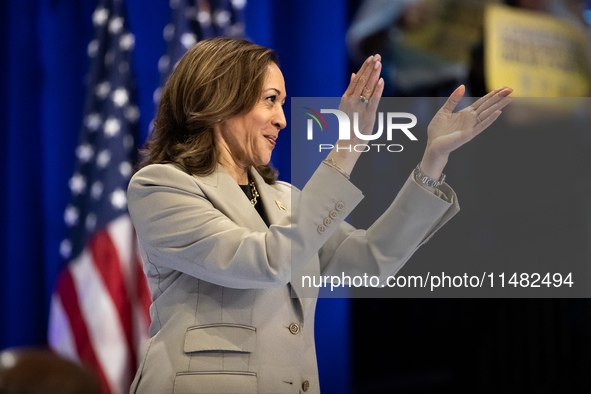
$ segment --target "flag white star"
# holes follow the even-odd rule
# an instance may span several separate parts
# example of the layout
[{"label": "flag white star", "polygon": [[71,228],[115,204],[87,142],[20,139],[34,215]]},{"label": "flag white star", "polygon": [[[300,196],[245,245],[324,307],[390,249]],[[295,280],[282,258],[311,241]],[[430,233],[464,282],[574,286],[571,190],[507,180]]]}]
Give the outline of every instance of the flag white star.
[{"label": "flag white star", "polygon": [[85,222],[85,226],[87,230],[91,232],[92,231],[95,229],[97,221],[97,217],[96,214],[92,213],[89,213],[86,218]]},{"label": "flag white star", "polygon": [[68,205],[65,210],[64,215],[64,220],[66,224],[68,227],[75,226],[78,222],[79,216],[79,212],[78,208],[72,205]]},{"label": "flag white star", "polygon": [[239,37],[243,36],[245,31],[245,27],[243,23],[239,22],[238,22],[233,25],[230,26],[230,35],[234,37]]},{"label": "flag white star", "polygon": [[162,92],[162,88],[160,87],[159,87],[154,91],[153,96],[153,100],[156,105],[159,103],[161,96]]},{"label": "flag white star", "polygon": [[208,27],[211,23],[211,14],[207,11],[200,11],[198,14],[197,18],[199,23],[205,27]]},{"label": "flag white star", "polygon": [[182,44],[185,49],[190,49],[197,41],[195,35],[192,33],[184,33],[181,38],[181,42]]},{"label": "flag white star", "polygon": [[69,182],[69,186],[71,190],[74,195],[78,195],[84,192],[86,188],[86,180],[84,176],[79,173],[75,173],[70,179]]},{"label": "flag white star", "polygon": [[121,162],[119,166],[119,170],[122,176],[127,179],[131,176],[132,171],[132,167],[130,163],[128,162]]},{"label": "flag white star", "polygon": [[176,9],[180,5],[181,1],[179,0],[170,0],[169,4],[172,9]]},{"label": "flag white star", "polygon": [[244,8],[246,4],[246,0],[231,0],[232,4],[235,9],[240,10]]},{"label": "flag white star", "polygon": [[223,27],[227,26],[229,24],[230,20],[230,13],[227,11],[224,10],[216,12],[214,18],[215,18],[215,22],[218,26]]},{"label": "flag white star", "polygon": [[135,36],[131,33],[126,33],[120,37],[119,42],[120,49],[125,50],[129,50],[133,49],[135,42]]},{"label": "flag white star", "polygon": [[68,259],[71,255],[72,249],[72,242],[68,239],[64,239],[60,244],[60,254],[64,259]]},{"label": "flag white star", "polygon": [[100,46],[99,40],[95,39],[88,44],[87,51],[88,56],[92,58],[95,57],[98,52],[98,50]]},{"label": "flag white star", "polygon": [[134,105],[130,105],[126,107],[124,111],[124,115],[130,122],[134,123],[138,120],[140,115],[138,107]]},{"label": "flag white star", "polygon": [[107,20],[109,16],[109,10],[106,9],[101,7],[102,8],[97,8],[93,13],[92,17],[93,23],[96,26],[100,26],[104,24]]},{"label": "flag white star", "polygon": [[123,107],[129,100],[129,98],[127,90],[123,88],[119,88],[119,89],[114,90],[112,94],[112,99],[115,104],[119,107]]},{"label": "flag white star", "polygon": [[105,134],[109,137],[112,137],[116,135],[120,130],[121,126],[119,121],[115,118],[111,118],[107,119],[104,125],[104,130]]},{"label": "flag white star", "polygon": [[100,168],[104,168],[109,164],[111,157],[111,153],[107,150],[103,150],[98,154],[97,159],[97,166]]},{"label": "flag white star", "polygon": [[92,113],[88,115],[85,118],[84,122],[87,128],[92,131],[97,131],[101,125],[102,121],[102,120],[101,116],[97,113]]},{"label": "flag white star", "polygon": [[161,56],[158,62],[158,68],[160,72],[160,73],[164,73],[168,68],[170,63],[170,59],[169,56],[165,55]]},{"label": "flag white star", "polygon": [[106,81],[105,82],[99,83],[96,86],[95,91],[97,96],[102,99],[106,98],[108,94],[109,94],[111,90],[111,86],[110,82]]},{"label": "flag white star", "polygon": [[123,26],[123,22],[124,22],[122,17],[115,17],[117,18],[112,18],[109,24],[109,32],[113,34],[117,34],[122,30]]},{"label": "flag white star", "polygon": [[101,198],[103,190],[103,186],[102,182],[98,181],[95,181],[91,187],[91,195],[93,199],[98,200]]},{"label": "flag white star", "polygon": [[175,28],[174,24],[170,23],[163,28],[163,37],[165,40],[166,41],[170,41],[174,38],[174,34]]},{"label": "flag white star", "polygon": [[85,163],[91,160],[94,155],[94,151],[91,145],[89,144],[85,144],[78,146],[76,149],[76,155],[79,160],[84,163]]},{"label": "flag white star", "polygon": [[122,190],[120,189],[116,189],[111,195],[111,204],[112,204],[114,208],[120,209],[124,209],[126,206],[126,193]]}]

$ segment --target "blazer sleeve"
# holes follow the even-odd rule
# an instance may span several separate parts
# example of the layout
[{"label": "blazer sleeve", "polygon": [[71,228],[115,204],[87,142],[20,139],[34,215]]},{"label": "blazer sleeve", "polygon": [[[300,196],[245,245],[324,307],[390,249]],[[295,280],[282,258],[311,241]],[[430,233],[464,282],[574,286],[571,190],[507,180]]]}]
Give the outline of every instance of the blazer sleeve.
[{"label": "blazer sleeve", "polygon": [[[363,197],[362,193],[338,172],[325,165],[321,164],[300,193],[292,193],[292,212],[284,218],[282,222],[271,225],[267,231],[261,232],[240,226],[214,207],[193,177],[170,165],[151,165],[143,168],[131,179],[128,191],[128,205],[131,218],[149,264],[182,272],[218,285],[236,288],[263,288],[284,285],[291,281],[291,270],[299,270],[309,262]],[[318,232],[318,225],[326,214],[326,206],[334,205],[336,200],[343,203],[343,209],[333,226],[327,227],[324,232]]]},{"label": "blazer sleeve", "polygon": [[345,221],[320,250],[321,275],[366,275],[379,277],[382,283],[388,276],[396,274],[417,249],[431,238],[437,230],[459,211],[458,201],[454,191],[445,183],[440,188],[440,198],[419,185],[411,174],[390,206],[374,223],[368,230],[357,230]]}]

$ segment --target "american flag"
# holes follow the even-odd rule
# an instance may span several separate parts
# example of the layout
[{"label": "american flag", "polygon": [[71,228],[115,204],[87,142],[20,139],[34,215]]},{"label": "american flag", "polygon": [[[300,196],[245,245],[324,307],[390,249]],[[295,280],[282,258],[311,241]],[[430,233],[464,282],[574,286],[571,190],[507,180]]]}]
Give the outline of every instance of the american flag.
[{"label": "american flag", "polygon": [[61,355],[88,365],[95,371],[101,382],[105,394],[127,393],[137,367],[137,352],[141,344],[148,336],[150,296],[137,252],[134,232],[127,210],[126,191],[133,169],[139,113],[138,107],[134,102],[134,84],[131,72],[131,61],[135,38],[127,29],[123,0],[99,0],[99,4],[93,14],[94,38],[87,47],[91,62],[88,76],[83,123],[75,153],[77,158],[76,168],[69,182],[72,195],[64,214],[64,220],[69,229],[69,237],[60,244],[60,252],[67,262],[57,280],[51,302],[48,336],[49,345]]},{"label": "american flag", "polygon": [[167,43],[167,53],[161,57],[158,63],[158,67],[161,77],[160,86],[154,93],[154,102],[157,107],[160,100],[162,88],[176,64],[186,52],[190,48],[197,42],[201,40],[220,36],[245,37],[244,10],[247,0],[170,0],[170,6],[172,10],[172,21],[163,29],[163,35]]},{"label": "american flag", "polygon": [[[67,262],[56,283],[51,302],[48,336],[49,345],[61,355],[88,365],[97,373],[105,394],[127,393],[137,367],[137,352],[142,342],[147,339],[150,297],[136,248],[135,236],[126,206],[126,189],[133,170],[139,112],[134,102],[134,85],[131,73],[131,61],[135,38],[126,28],[123,0],[99,0],[99,4],[93,14],[94,38],[88,46],[88,55],[91,59],[91,67],[88,75],[84,119],[76,152],[77,162],[75,171],[69,182],[72,198],[64,213],[64,219],[71,235],[60,244],[60,252]],[[243,10],[247,0],[169,0],[173,19],[164,29],[164,37],[168,43],[167,53],[158,63],[162,86],[174,66],[187,50],[199,40],[219,36],[244,36]],[[154,99],[158,104],[161,88],[154,93]]]}]

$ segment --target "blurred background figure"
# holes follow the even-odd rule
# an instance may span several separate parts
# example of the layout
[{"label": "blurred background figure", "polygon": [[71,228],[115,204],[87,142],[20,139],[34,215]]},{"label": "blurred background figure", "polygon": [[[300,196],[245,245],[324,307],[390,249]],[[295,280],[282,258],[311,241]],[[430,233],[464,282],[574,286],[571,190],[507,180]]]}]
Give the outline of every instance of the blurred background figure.
[{"label": "blurred background figure", "polygon": [[[483,95],[495,82],[485,80],[484,64],[486,12],[490,5],[510,6],[530,13],[524,13],[523,25],[527,25],[527,15],[541,15],[550,16],[582,36],[591,37],[591,28],[585,18],[585,1],[581,0],[401,0],[394,1],[379,0],[365,0],[360,3],[347,33],[347,44],[352,62],[355,66],[368,56],[379,52],[383,56],[386,84],[385,96],[445,96],[460,84],[467,84],[469,96]],[[591,57],[588,45],[583,51],[577,50],[587,60]],[[558,54],[550,59],[565,58]],[[521,95],[516,85],[516,96]],[[545,30],[553,35],[557,32]],[[589,70],[588,64],[584,69]]]},{"label": "blurred background figure", "polygon": [[397,1],[375,0],[365,0],[360,6],[354,17],[347,35],[347,45],[353,60],[357,63],[364,55],[380,52],[383,56],[387,86],[389,95],[404,96],[440,96],[455,89],[458,85],[466,82],[469,71],[469,60],[470,48],[481,39],[483,12],[485,5],[499,2],[490,0],[446,0],[442,1],[422,0],[403,0]]},{"label": "blurred background figure", "polygon": [[98,380],[87,370],[81,366],[64,359],[47,349],[41,348],[11,348],[0,352],[0,394],[100,394],[101,390]]}]

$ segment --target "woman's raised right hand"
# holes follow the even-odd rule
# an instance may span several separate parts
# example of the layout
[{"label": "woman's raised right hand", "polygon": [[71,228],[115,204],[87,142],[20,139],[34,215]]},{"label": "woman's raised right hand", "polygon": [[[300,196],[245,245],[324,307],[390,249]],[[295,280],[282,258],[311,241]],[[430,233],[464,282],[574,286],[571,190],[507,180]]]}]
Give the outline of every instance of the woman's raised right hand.
[{"label": "woman's raised right hand", "polygon": [[384,82],[380,75],[382,66],[380,55],[371,56],[366,60],[357,74],[352,74],[350,83],[341,100],[339,110],[345,112],[349,118],[351,127],[349,140],[338,140],[326,159],[334,160],[332,163],[336,164],[341,172],[347,174],[351,173],[361,151],[352,149],[352,145],[365,144],[366,141],[356,137],[353,129],[354,121],[354,113],[358,113],[358,128],[360,133],[364,135],[372,134],[376,116],[376,112],[384,87]]},{"label": "woman's raised right hand", "polygon": [[[352,74],[350,84],[342,97],[339,109],[348,115],[352,126],[354,119],[353,115],[356,111],[359,115],[359,130],[362,134],[367,135],[372,134],[375,121],[377,108],[384,89],[384,80],[380,76],[382,67],[381,60],[381,56],[378,54],[368,58],[363,64],[358,72]],[[352,130],[351,137],[355,139],[355,135]]]}]

